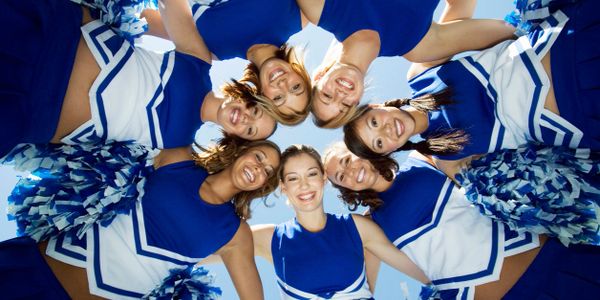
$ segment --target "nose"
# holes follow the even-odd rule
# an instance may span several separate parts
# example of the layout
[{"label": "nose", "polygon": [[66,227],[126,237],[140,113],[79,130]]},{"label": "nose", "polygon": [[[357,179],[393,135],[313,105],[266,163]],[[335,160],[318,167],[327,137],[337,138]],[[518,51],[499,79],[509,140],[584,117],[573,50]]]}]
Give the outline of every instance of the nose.
[{"label": "nose", "polygon": [[393,134],[393,129],[391,124],[390,123],[386,123],[383,128],[384,128],[385,135],[388,137],[391,137]]}]

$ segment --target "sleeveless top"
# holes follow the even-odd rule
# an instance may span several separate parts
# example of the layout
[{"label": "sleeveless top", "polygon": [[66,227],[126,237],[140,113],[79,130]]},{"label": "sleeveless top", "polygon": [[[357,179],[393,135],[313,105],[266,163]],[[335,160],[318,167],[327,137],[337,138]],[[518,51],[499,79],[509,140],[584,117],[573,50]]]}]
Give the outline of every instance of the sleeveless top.
[{"label": "sleeveless top", "polygon": [[277,281],[280,288],[283,299],[312,299],[316,298],[337,299],[348,299],[371,298],[365,274],[364,263],[363,245],[357,229],[351,215],[334,215],[328,214],[325,228],[318,232],[310,232],[305,229],[294,219],[276,226],[272,239],[271,248]]},{"label": "sleeveless top", "polygon": [[278,47],[284,44],[290,36],[298,32],[302,29],[300,10],[295,0],[228,0],[222,1],[214,0],[209,4],[201,4],[194,0],[190,0],[194,19],[199,32],[211,52],[221,60],[239,57],[245,59],[248,49],[252,46],[258,44],[270,44]]},{"label": "sleeveless top", "polygon": [[381,45],[379,56],[401,56],[413,49],[425,35],[431,26],[434,11],[440,0],[422,0],[418,1],[410,0],[325,0],[325,2],[318,26],[334,34],[337,40],[341,42],[356,31],[367,29],[373,30],[379,33]]},{"label": "sleeveless top", "polygon": [[140,298],[160,284],[170,273],[172,269],[182,269],[195,264],[203,258],[215,252],[230,241],[238,229],[240,222],[232,203],[217,205],[210,204],[201,199],[198,193],[200,186],[208,175],[204,169],[196,166],[193,161],[185,161],[163,166],[148,176],[144,191],[146,193],[129,215],[119,214],[108,227],[95,225],[89,229],[83,241],[75,241],[61,237],[51,239],[47,251],[48,255],[64,262],[86,268],[91,293],[105,298]]},{"label": "sleeveless top", "polygon": [[480,214],[478,209],[465,199],[464,194],[442,173],[423,161],[409,157],[401,167],[391,187],[379,195],[385,204],[372,212],[372,219],[381,227],[388,238],[425,272],[435,286],[441,290],[463,288],[467,288],[497,280],[499,276],[504,258],[516,254],[535,248],[539,245],[538,235],[527,233],[520,234]]},{"label": "sleeveless top", "polygon": [[81,27],[83,37],[101,69],[89,92],[92,119],[61,140],[68,144],[96,141],[115,140],[119,141],[134,140],[138,143],[157,148],[174,148],[192,144],[197,130],[202,124],[200,117],[200,109],[206,95],[211,91],[212,87],[209,76],[211,65],[197,58],[180,52],[172,51],[158,53],[134,46],[118,35],[107,26],[96,20]]},{"label": "sleeveless top", "polygon": [[[459,154],[440,156],[441,159],[458,159],[474,154],[493,152],[502,149],[513,149],[529,142],[537,142],[549,145],[577,148],[582,140],[583,132],[563,118],[544,108],[545,100],[550,85],[550,81],[541,63],[541,59],[549,50],[569,18],[558,10],[529,36],[524,36],[515,41],[506,41],[486,50],[427,70],[410,80],[409,84],[413,92],[413,97],[434,93],[449,88],[456,103],[443,106],[441,110],[429,113],[429,127],[421,136],[425,137],[439,130],[460,129],[469,134],[469,142]],[[559,106],[570,99],[556,99]]]}]

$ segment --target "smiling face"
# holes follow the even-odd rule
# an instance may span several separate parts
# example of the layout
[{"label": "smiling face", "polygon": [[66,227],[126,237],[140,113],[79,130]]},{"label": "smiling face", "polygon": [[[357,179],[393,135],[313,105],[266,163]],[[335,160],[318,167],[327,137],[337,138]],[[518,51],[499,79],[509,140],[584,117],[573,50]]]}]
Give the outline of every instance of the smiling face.
[{"label": "smiling face", "polygon": [[364,91],[364,74],[357,68],[351,65],[336,63],[321,77],[315,79],[316,83],[316,91],[313,102],[313,113],[321,120],[326,122],[332,120],[340,114],[347,112],[350,108],[355,106],[359,103]]},{"label": "smiling face", "polygon": [[302,153],[289,158],[285,163],[283,167],[282,177],[280,183],[281,190],[287,197],[289,202],[293,207],[296,212],[308,212],[317,209],[323,209],[323,191],[326,179],[321,170],[319,163],[312,157],[306,153]]},{"label": "smiling face", "polygon": [[264,62],[260,68],[259,75],[261,91],[264,96],[272,100],[280,112],[285,115],[289,115],[300,114],[308,106],[309,93],[308,89],[302,77],[292,69],[290,63],[279,58],[273,57]]},{"label": "smiling face", "polygon": [[280,162],[279,153],[274,148],[263,145],[248,149],[244,154],[237,158],[232,167],[232,181],[234,186],[243,191],[253,191],[263,186],[267,181],[269,177],[274,176]]},{"label": "smiling face", "polygon": [[356,120],[356,133],[365,145],[375,153],[384,154],[388,154],[403,146],[414,133],[415,129],[415,121],[406,111],[394,107],[376,106]]},{"label": "smiling face", "polygon": [[354,191],[361,191],[369,189],[373,189],[380,180],[384,180],[377,170],[366,160],[358,157],[346,149],[337,149],[328,156],[325,165],[325,169],[328,179],[335,184]]},{"label": "smiling face", "polygon": [[217,123],[222,126],[225,132],[232,134],[247,140],[261,140],[266,138],[272,134],[275,128],[276,123],[274,119],[257,106],[249,107],[243,102],[230,99],[224,101],[217,113]]}]

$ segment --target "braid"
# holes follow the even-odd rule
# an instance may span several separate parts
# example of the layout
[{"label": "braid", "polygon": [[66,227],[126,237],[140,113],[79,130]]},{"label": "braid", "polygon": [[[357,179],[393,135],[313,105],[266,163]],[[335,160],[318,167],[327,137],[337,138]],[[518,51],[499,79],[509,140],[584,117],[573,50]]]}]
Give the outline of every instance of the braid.
[{"label": "braid", "polygon": [[461,151],[468,142],[468,134],[461,130],[453,130],[434,134],[422,141],[415,143],[408,141],[394,152],[400,151],[415,150],[425,155],[444,155],[455,154]]},{"label": "braid", "polygon": [[412,99],[408,98],[404,98],[387,101],[384,104],[384,106],[393,107],[399,108],[403,106],[409,105],[421,112],[427,113],[428,112],[438,110],[444,105],[448,105],[454,103],[451,97],[451,90],[447,88],[443,90],[433,94],[428,94]]}]

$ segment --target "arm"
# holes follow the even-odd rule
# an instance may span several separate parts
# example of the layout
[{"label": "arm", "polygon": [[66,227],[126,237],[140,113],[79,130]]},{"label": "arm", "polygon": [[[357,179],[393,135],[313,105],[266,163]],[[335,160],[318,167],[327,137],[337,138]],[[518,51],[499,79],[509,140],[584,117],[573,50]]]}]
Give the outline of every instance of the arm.
[{"label": "arm", "polygon": [[464,51],[482,49],[490,47],[504,40],[514,37],[515,28],[501,20],[469,19],[467,20],[458,20],[439,24],[433,23],[426,35],[419,43],[416,47],[403,56],[408,60],[414,62],[428,62],[445,58]]},{"label": "arm", "polygon": [[379,227],[371,220],[362,216],[353,214],[352,216],[354,220],[365,248],[378,258],[394,268],[423,283],[429,283],[430,281],[421,269],[408,258],[405,253],[395,247],[387,238]]},{"label": "arm", "polygon": [[318,26],[319,21],[325,2],[324,0],[296,0],[297,3],[301,10],[301,14],[305,16],[308,20],[310,22]]},{"label": "arm", "polygon": [[147,9],[141,12],[141,17],[145,18],[148,24],[148,30],[145,34],[154,36],[169,40],[170,38],[162,21],[160,14],[158,10],[151,9]]},{"label": "arm", "polygon": [[232,239],[227,244],[217,251],[221,257],[227,269],[237,291],[240,299],[263,299],[264,295],[262,285],[254,259],[254,253],[252,235],[250,228],[245,221],[241,221],[240,227]]},{"label": "arm", "polygon": [[192,55],[209,63],[211,62],[211,54],[195,26],[192,16],[191,10],[186,0],[160,0],[158,4],[161,18],[168,35],[175,45],[177,51]]},{"label": "arm", "polygon": [[379,258],[367,250],[364,251],[366,270],[367,282],[368,282],[371,293],[375,294],[375,287],[378,276],[379,271],[381,264],[381,262]]},{"label": "arm", "polygon": [[[446,0],[446,5],[442,14],[439,20],[440,24],[459,20],[463,20],[472,18],[476,4],[476,0]],[[452,55],[433,61],[421,63],[413,63],[410,67],[407,73],[407,79],[410,79],[421,73],[429,68],[445,63],[452,58]]]},{"label": "arm", "polygon": [[271,248],[271,244],[274,231],[275,225],[271,224],[261,224],[259,225],[254,225],[251,227],[254,244],[254,250],[256,256],[260,256],[264,258],[271,263],[273,262]]}]

